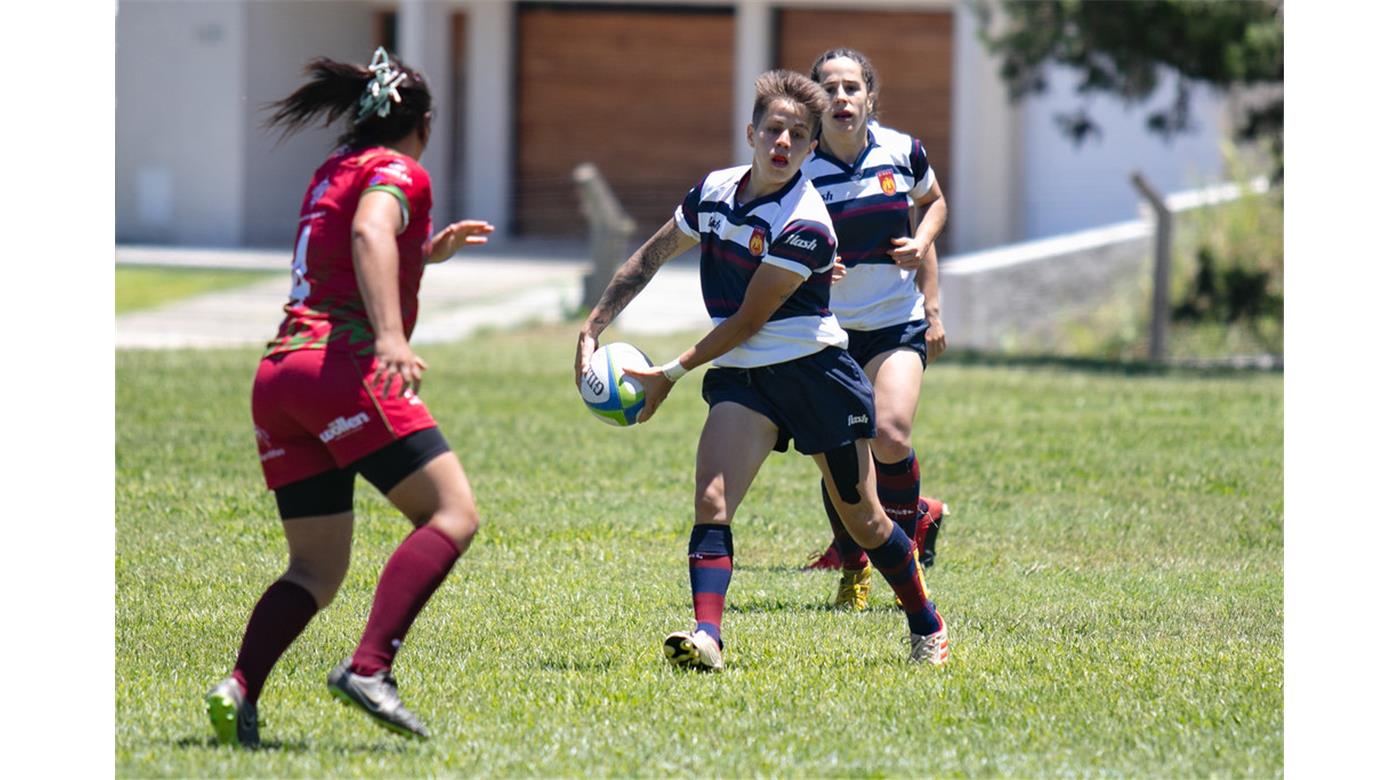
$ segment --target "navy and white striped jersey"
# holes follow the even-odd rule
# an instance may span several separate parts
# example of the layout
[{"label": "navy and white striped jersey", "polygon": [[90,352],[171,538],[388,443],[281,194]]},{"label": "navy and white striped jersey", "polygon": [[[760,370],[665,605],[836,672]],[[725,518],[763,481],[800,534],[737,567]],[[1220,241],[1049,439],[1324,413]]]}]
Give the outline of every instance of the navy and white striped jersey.
[{"label": "navy and white striped jersey", "polygon": [[800,172],[778,191],[736,207],[735,200],[752,167],[746,165],[710,172],[687,195],[675,213],[675,221],[681,230],[701,243],[700,275],[704,302],[715,326],[737,312],[759,263],[769,263],[798,274],[806,279],[754,336],[713,362],[720,367],[751,368],[784,362],[813,354],[831,345],[844,348],[849,340],[828,307],[836,247],[835,230],[818,194]]},{"label": "navy and white striped jersey", "polygon": [[894,238],[910,236],[909,209],[915,200],[927,196],[936,180],[922,144],[915,138],[872,122],[868,130],[866,149],[852,166],[817,149],[804,163],[803,170],[824,200],[839,237],[841,261],[849,268],[846,276],[832,287],[830,306],[843,327],[859,330],[873,330],[924,318],[922,294],[913,282],[915,271],[899,269],[888,254]]}]

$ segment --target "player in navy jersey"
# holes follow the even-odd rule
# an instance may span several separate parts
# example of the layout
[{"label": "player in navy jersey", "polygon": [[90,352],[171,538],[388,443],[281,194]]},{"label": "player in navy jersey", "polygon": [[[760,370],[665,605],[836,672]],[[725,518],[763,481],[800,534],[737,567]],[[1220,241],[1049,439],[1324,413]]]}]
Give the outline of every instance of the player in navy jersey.
[{"label": "player in navy jersey", "polygon": [[[934,240],[946,222],[946,205],[922,144],[917,139],[874,123],[878,99],[878,75],[866,56],[851,49],[831,49],[816,58],[810,76],[825,90],[830,102],[823,116],[819,147],[802,166],[830,212],[838,236],[845,275],[831,289],[831,308],[850,337],[849,351],[873,384],[878,423],[872,444],[879,500],[887,514],[917,543],[923,563],[931,563],[944,508],[939,500],[920,497],[920,467],[910,439],[925,365],[944,351],[947,343],[939,314],[937,267]],[[834,538],[826,553],[815,556],[809,567],[843,569],[835,603],[839,608],[864,609],[868,604],[871,573],[867,554],[846,532],[824,481],[821,493]],[[910,231],[911,207],[923,210],[916,229]]]},{"label": "player in navy jersey", "polygon": [[872,386],[844,348],[848,339],[828,307],[837,242],[827,210],[799,168],[812,151],[827,98],[817,84],[792,71],[771,71],[759,77],[748,139],[754,151],[751,164],[711,172],[689,191],[673,217],[619,268],[580,332],[575,367],[578,380],[596,348],[599,335],[669,259],[699,243],[701,288],[714,328],[695,345],[665,365],[627,372],[642,382],[647,400],[638,421],[649,421],[683,374],[713,360],[701,389],[710,410],[698,443],[693,527],[688,550],[695,628],[670,634],[663,642],[664,658],[677,667],[716,671],[722,667],[721,617],[733,567],[732,517],[769,452],[793,447],[817,461],[842,522],[899,595],[910,626],[910,661],[938,665],[948,659],[947,630],[926,592],[911,539],[889,519],[877,501],[869,443],[876,425]]}]

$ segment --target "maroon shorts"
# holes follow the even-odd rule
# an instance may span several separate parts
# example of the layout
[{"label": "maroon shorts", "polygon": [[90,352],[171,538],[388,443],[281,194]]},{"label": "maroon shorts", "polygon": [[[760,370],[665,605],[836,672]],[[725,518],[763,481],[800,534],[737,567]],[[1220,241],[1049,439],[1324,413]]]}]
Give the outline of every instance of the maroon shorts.
[{"label": "maroon shorts", "polygon": [[321,350],[299,350],[263,358],[256,373],[252,394],[252,414],[262,468],[268,489],[276,489],[335,468],[344,467],[409,434],[437,426],[423,401],[411,389],[405,397],[395,394],[388,398],[372,394],[369,387],[375,360],[347,353]]}]

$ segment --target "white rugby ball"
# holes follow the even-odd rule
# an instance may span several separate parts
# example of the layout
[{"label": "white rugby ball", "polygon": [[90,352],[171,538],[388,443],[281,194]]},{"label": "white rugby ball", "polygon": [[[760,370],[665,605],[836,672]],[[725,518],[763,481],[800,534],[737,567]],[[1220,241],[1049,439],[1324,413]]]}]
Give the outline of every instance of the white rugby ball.
[{"label": "white rugby ball", "polygon": [[623,368],[643,368],[653,365],[646,355],[632,345],[622,342],[613,342],[597,349],[592,355],[589,367],[582,375],[579,390],[584,402],[594,416],[606,423],[617,426],[628,426],[636,423],[637,416],[645,405],[643,388],[636,379],[623,373]]}]

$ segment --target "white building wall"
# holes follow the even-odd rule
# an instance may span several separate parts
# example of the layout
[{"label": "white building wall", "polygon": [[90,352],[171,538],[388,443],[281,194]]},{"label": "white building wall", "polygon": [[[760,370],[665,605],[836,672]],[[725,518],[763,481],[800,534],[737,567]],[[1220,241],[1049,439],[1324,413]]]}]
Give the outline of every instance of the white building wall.
[{"label": "white building wall", "polygon": [[504,0],[476,0],[471,3],[467,46],[466,169],[466,212],[453,217],[487,220],[503,232],[511,222],[512,173],[514,165],[515,33],[513,4]]},{"label": "white building wall", "polygon": [[116,241],[131,242],[234,246],[242,240],[243,127],[242,78],[245,53],[244,4],[236,0],[214,0],[198,3],[174,1],[122,0],[118,9],[116,59],[116,168],[115,173]]},{"label": "white building wall", "polygon": [[278,144],[280,133],[267,131],[261,126],[268,114],[261,107],[266,103],[284,98],[304,82],[303,67],[314,56],[322,55],[344,61],[369,62],[374,42],[374,11],[378,6],[370,2],[322,2],[303,0],[295,2],[246,2],[248,56],[243,87],[234,93],[239,97],[237,127],[245,142],[246,176],[242,199],[244,218],[242,242],[254,246],[292,246],[300,203],[312,173],[334,145],[335,138],[345,129],[342,121],[323,129],[318,122]]},{"label": "white building wall", "polygon": [[1139,200],[1128,179],[1133,170],[1139,170],[1162,192],[1192,189],[1220,180],[1223,173],[1222,142],[1227,136],[1224,97],[1203,86],[1192,94],[1192,114],[1197,128],[1168,142],[1146,130],[1146,118],[1151,112],[1169,104],[1174,96],[1174,78],[1168,78],[1148,102],[1130,107],[1110,96],[1096,96],[1087,104],[1089,115],[1101,126],[1102,136],[1089,138],[1077,147],[1057,126],[1054,114],[1074,111],[1082,99],[1074,93],[1075,73],[1061,67],[1048,72],[1049,89],[1043,95],[1026,98],[1021,111],[1022,164],[1024,173],[1020,188],[1011,195],[1019,200],[1023,223],[1016,240],[1030,240],[1137,218]]}]

